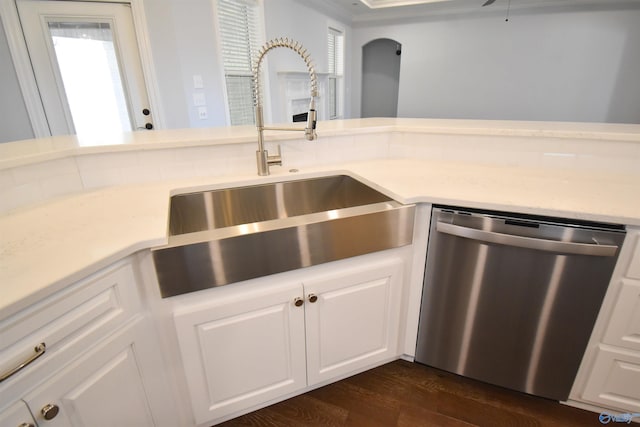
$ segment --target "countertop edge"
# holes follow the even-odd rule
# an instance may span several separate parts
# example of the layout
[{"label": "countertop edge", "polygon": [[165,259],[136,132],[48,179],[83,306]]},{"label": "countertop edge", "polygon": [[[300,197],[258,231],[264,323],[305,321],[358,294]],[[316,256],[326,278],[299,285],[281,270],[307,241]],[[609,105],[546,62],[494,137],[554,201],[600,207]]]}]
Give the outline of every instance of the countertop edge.
[{"label": "countertop edge", "polygon": [[[0,144],[0,170],[48,161],[93,154],[156,150],[191,147],[256,143],[256,130],[250,126],[237,127],[178,129],[132,132],[114,136],[92,139],[70,135],[11,142]],[[318,137],[328,137],[369,134],[381,132],[402,132],[418,134],[434,134],[560,138],[618,141],[640,143],[640,125],[628,124],[511,121],[489,120],[425,119],[392,118],[372,118],[323,121],[318,123]],[[302,139],[301,133],[296,132],[270,131],[265,133],[265,141],[269,142]]]}]

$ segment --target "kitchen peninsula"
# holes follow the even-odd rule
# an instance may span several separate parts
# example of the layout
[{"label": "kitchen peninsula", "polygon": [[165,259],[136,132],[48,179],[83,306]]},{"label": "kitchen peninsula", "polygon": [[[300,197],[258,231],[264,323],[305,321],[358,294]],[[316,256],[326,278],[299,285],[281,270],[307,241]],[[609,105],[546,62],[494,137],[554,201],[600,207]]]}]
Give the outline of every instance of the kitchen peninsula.
[{"label": "kitchen peninsula", "polygon": [[[1,202],[0,231],[0,329],[3,345],[0,369],[3,373],[49,335],[53,337],[43,357],[0,384],[0,411],[11,414],[22,399],[33,413],[41,414],[46,399],[56,399],[55,392],[71,401],[82,393],[67,384],[71,365],[82,368],[95,361],[96,367],[86,368],[87,378],[107,365],[140,371],[136,398],[149,401],[143,414],[132,415],[143,425],[211,424],[379,364],[381,360],[307,384],[298,384],[277,395],[220,407],[172,395],[179,390],[197,390],[185,377],[180,365],[189,352],[171,347],[178,345],[173,323],[184,326],[192,308],[204,304],[203,296],[220,298],[213,303],[217,308],[234,306],[236,284],[186,296],[175,304],[159,298],[149,249],[167,243],[168,203],[171,195],[200,190],[232,187],[341,174],[352,176],[401,203],[417,205],[413,245],[339,262],[347,277],[359,276],[360,263],[377,265],[390,258],[389,271],[400,272],[394,302],[393,343],[384,359],[413,358],[431,204],[446,205],[627,225],[627,237],[568,404],[594,409],[640,411],[640,397],[637,393],[638,375],[607,378],[607,366],[618,366],[616,359],[640,366],[640,347],[636,340],[624,338],[638,332],[640,327],[618,318],[637,319],[637,308],[620,306],[640,294],[640,198],[640,125],[405,119],[360,119],[318,123],[318,141],[308,142],[296,135],[274,132],[265,140],[268,148],[278,142],[282,147],[283,167],[272,167],[270,176],[258,177],[255,168],[255,129],[250,127],[139,132],[102,140],[82,141],[75,137],[55,137],[0,145]],[[272,276],[238,286],[244,296],[262,293],[262,281],[283,292]],[[278,275],[285,282],[304,281],[305,269]],[[331,277],[334,273],[332,263],[311,268],[314,275]],[[620,388],[630,394],[623,401],[606,393],[622,380]],[[123,364],[109,365],[109,352]],[[94,354],[103,354],[105,366],[97,362]],[[66,318],[82,319],[77,327]],[[119,280],[100,281],[115,274]],[[154,368],[167,375],[152,375]],[[96,397],[106,390],[98,386]],[[47,388],[38,386],[46,378]]]}]

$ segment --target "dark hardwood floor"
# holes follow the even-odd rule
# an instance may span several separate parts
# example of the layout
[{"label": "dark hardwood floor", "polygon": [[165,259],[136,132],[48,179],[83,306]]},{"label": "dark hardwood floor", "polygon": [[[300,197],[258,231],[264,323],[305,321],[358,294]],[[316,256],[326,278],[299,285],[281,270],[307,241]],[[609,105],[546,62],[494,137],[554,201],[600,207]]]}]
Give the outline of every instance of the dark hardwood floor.
[{"label": "dark hardwood floor", "polygon": [[221,424],[226,427],[241,426],[352,426],[372,427],[379,426],[441,426],[445,427],[470,426],[489,426],[493,427],[510,426],[600,426],[598,414],[566,406],[555,402],[489,385],[417,364],[404,361],[396,361],[388,364]]}]

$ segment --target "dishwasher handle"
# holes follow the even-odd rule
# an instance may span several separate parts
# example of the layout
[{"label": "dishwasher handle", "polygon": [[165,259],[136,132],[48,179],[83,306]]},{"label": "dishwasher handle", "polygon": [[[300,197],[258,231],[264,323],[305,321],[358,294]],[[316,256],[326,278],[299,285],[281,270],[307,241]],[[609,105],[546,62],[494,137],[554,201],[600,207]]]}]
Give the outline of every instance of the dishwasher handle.
[{"label": "dishwasher handle", "polygon": [[465,227],[437,221],[436,230],[443,233],[465,238],[491,243],[565,254],[596,256],[603,256],[607,257],[616,255],[618,246],[614,245],[607,245],[567,242],[527,237],[488,231]]}]

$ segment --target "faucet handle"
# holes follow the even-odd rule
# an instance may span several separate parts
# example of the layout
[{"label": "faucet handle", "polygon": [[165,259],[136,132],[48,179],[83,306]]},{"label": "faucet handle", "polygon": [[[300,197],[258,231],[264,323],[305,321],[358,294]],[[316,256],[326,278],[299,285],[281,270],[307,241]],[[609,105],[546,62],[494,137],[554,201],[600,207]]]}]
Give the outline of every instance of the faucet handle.
[{"label": "faucet handle", "polygon": [[278,144],[277,147],[277,154],[275,155],[268,155],[268,152],[267,155],[267,164],[270,165],[282,165],[281,148],[280,144]]},{"label": "faucet handle", "polygon": [[314,128],[305,128],[305,137],[308,141],[312,141],[316,139],[317,139],[317,134]]},{"label": "faucet handle", "polygon": [[316,129],[317,117],[317,113],[315,107],[315,101],[312,95],[311,99],[307,119],[307,126],[305,129],[305,137],[308,141],[312,141],[317,138]]}]

